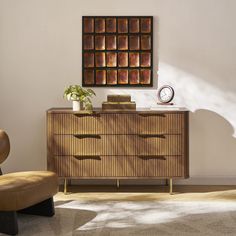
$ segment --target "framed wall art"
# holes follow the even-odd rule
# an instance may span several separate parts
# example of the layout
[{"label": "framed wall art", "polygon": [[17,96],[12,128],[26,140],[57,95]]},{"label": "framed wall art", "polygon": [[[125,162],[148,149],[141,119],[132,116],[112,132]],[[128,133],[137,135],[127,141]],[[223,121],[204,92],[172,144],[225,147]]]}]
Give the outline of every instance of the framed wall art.
[{"label": "framed wall art", "polygon": [[82,21],[82,85],[86,87],[105,87],[109,86],[120,87],[151,87],[153,84],[153,16],[83,16]]}]

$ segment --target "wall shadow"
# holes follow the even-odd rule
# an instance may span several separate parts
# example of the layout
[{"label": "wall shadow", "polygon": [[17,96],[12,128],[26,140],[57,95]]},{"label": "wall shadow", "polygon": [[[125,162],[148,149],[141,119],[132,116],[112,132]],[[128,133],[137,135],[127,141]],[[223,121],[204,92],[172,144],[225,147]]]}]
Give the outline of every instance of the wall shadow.
[{"label": "wall shadow", "polygon": [[221,116],[214,112],[207,110],[200,109],[195,112],[190,113],[190,176],[207,176],[224,177],[227,172],[227,176],[235,177],[236,175],[235,159],[236,159],[235,152],[236,154],[236,139],[232,137],[234,130],[231,124],[225,119]]}]

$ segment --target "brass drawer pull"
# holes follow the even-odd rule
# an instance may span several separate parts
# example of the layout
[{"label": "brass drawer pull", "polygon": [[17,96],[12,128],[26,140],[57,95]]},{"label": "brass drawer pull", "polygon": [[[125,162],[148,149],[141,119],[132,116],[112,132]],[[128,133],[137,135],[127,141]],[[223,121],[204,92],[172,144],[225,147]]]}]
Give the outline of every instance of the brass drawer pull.
[{"label": "brass drawer pull", "polygon": [[98,155],[74,155],[73,157],[80,160],[89,159],[101,160],[101,157]]},{"label": "brass drawer pull", "polygon": [[144,117],[155,116],[162,117],[166,117],[166,114],[162,113],[138,113],[139,116]]},{"label": "brass drawer pull", "polygon": [[138,155],[139,158],[144,159],[153,159],[166,160],[166,157],[165,156],[157,155]]},{"label": "brass drawer pull", "polygon": [[102,139],[101,138],[101,136],[100,135],[92,134],[74,134],[73,136],[79,139],[88,138]]},{"label": "brass drawer pull", "polygon": [[159,138],[166,138],[164,134],[140,134],[137,136],[144,138],[151,138],[153,137],[156,138],[154,137]]}]

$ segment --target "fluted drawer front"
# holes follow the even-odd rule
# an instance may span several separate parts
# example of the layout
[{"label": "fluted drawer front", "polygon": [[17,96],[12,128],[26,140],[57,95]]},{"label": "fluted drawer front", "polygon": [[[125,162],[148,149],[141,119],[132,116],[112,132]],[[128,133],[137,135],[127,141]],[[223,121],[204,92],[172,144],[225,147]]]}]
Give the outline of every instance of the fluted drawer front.
[{"label": "fluted drawer front", "polygon": [[168,114],[158,113],[153,114],[145,113],[140,113],[138,114],[93,114],[95,115],[55,114],[53,115],[54,125],[54,134],[73,134],[78,133],[87,134],[85,133],[94,134],[130,134],[149,133],[178,134],[182,133],[184,121],[184,114],[172,113]]},{"label": "fluted drawer front", "polygon": [[100,135],[96,137],[90,137],[82,136],[78,138],[71,135],[55,135],[54,140],[55,144],[54,155],[134,155],[138,154],[138,140],[136,136],[132,135]]},{"label": "fluted drawer front", "polygon": [[90,134],[133,134],[138,133],[139,125],[139,117],[135,114],[111,114],[85,115],[63,114],[54,114],[54,134],[73,134],[78,133],[85,134],[89,133]]},{"label": "fluted drawer front", "polygon": [[77,116],[73,114],[53,114],[54,133],[57,134],[69,134],[80,133],[84,134],[88,133],[91,134],[97,134],[102,132],[102,130],[103,124],[99,115],[95,116],[96,115],[85,115]]},{"label": "fluted drawer front", "polygon": [[137,116],[139,116],[139,132],[143,133],[156,134],[156,133],[163,134],[181,134],[183,131],[185,119],[184,118],[184,114],[178,113],[165,113],[167,114],[161,113],[157,114],[157,113],[153,114],[145,113],[141,113]]},{"label": "fluted drawer front", "polygon": [[176,177],[181,176],[185,174],[184,171],[185,171],[183,167],[184,160],[182,156],[148,156],[144,157],[140,156],[135,158],[135,173],[137,176],[146,177],[165,177],[174,176]]},{"label": "fluted drawer front", "polygon": [[152,136],[146,135],[139,135],[139,150],[138,154],[141,155],[182,155],[183,153],[182,146],[183,140],[183,136],[179,135],[150,135]]},{"label": "fluted drawer front", "polygon": [[54,135],[54,155],[182,155],[182,144],[183,140],[181,135],[155,135],[151,136],[147,135],[76,135],[76,137],[72,135]]},{"label": "fluted drawer front", "polygon": [[90,156],[78,157],[76,158],[72,156],[55,156],[54,159],[55,167],[54,171],[60,176],[63,177],[67,176],[74,177],[163,177],[176,176],[176,177],[184,175],[184,167],[183,158],[178,156],[169,156],[150,158],[143,158],[136,156],[101,156],[97,157]]},{"label": "fluted drawer front", "polygon": [[102,114],[101,118],[103,123],[103,130],[102,134],[137,134],[139,131],[139,120],[137,114]]}]

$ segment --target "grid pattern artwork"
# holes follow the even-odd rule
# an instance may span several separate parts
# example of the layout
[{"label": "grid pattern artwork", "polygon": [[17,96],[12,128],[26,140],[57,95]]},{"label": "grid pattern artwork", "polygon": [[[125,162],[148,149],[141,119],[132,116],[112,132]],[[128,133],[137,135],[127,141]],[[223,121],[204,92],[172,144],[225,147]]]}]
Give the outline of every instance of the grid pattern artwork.
[{"label": "grid pattern artwork", "polygon": [[83,16],[82,29],[83,33],[82,46],[83,50],[82,57],[82,82],[83,86],[91,87],[102,86],[141,87],[145,86],[149,87],[153,85],[153,16]]}]

